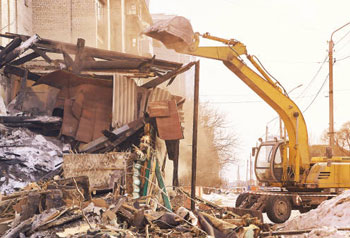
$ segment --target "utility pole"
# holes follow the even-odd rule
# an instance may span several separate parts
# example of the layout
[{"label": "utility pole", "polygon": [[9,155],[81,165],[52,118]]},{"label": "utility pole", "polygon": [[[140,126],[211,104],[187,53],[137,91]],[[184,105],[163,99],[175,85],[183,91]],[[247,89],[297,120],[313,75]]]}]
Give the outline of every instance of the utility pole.
[{"label": "utility pole", "polygon": [[329,145],[333,150],[334,144],[334,111],[333,102],[334,104],[333,97],[333,48],[334,44],[332,39],[333,33],[329,42]]},{"label": "utility pole", "polygon": [[193,117],[193,121],[192,142],[192,157],[191,188],[191,210],[195,212],[195,201],[194,203],[196,196],[196,182],[197,160],[197,146],[198,128],[198,124],[199,92],[199,85],[200,61],[196,61],[195,66],[195,70],[194,91],[194,102]]},{"label": "utility pole", "polygon": [[329,43],[329,145],[333,150],[334,146],[334,108],[333,103],[334,105],[333,94],[333,64],[334,60],[333,59],[333,53],[334,43],[332,38],[334,34],[335,33],[341,29],[348,25],[350,25],[350,21],[344,25],[334,31],[331,35]]}]

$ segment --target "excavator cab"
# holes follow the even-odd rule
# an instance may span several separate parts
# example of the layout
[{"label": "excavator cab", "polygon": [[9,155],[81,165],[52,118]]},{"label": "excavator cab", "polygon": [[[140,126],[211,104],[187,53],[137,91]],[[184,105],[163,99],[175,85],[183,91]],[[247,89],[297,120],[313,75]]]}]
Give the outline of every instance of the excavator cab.
[{"label": "excavator cab", "polygon": [[284,145],[284,141],[280,141],[274,140],[276,141],[270,141],[262,142],[257,149],[255,160],[255,173],[257,178],[260,182],[269,184],[282,182],[283,168],[282,164],[283,162],[283,151],[285,147]]}]

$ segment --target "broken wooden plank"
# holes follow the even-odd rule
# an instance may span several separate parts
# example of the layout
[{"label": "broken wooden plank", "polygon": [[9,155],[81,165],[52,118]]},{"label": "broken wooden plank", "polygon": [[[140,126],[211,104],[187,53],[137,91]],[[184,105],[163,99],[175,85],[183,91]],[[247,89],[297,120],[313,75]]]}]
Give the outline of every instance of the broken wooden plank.
[{"label": "broken wooden plank", "polygon": [[144,124],[144,118],[140,118],[136,120],[119,128],[117,128],[112,131],[111,131],[118,139],[112,142],[109,142],[109,138],[105,136],[103,136],[91,142],[80,147],[79,150],[82,153],[91,153],[97,151],[106,147],[107,146],[116,146],[122,142],[127,138],[124,137],[120,138],[120,136],[124,135],[128,132],[130,132],[129,134],[136,131],[141,128]]},{"label": "broken wooden plank", "polygon": [[33,45],[40,40],[40,37],[36,34],[33,35],[33,36],[29,38],[24,42],[20,45],[11,51],[5,56],[3,61],[0,64],[0,68],[4,66],[6,64],[10,62],[30,48]]},{"label": "broken wooden plank", "polygon": [[74,62],[70,55],[64,51],[62,49],[62,52],[65,64],[67,69],[72,69]]},{"label": "broken wooden plank", "polygon": [[114,69],[117,70],[119,69],[124,70],[128,70],[137,69],[141,66],[142,62],[138,61],[123,60],[113,59],[114,60],[106,61],[107,60],[101,61],[84,61],[82,64],[82,69],[84,70],[93,71],[106,70],[110,70]]},{"label": "broken wooden plank", "polygon": [[38,53],[34,52],[31,53],[26,55],[12,62],[11,61],[11,65],[19,65],[23,64],[40,56]]},{"label": "broken wooden plank", "polygon": [[23,234],[30,230],[32,225],[33,219],[34,218],[31,218],[24,221],[15,227],[9,230],[8,231],[4,236],[1,237],[6,238],[15,238],[19,237],[20,233],[24,233]]},{"label": "broken wooden plank", "polygon": [[[136,60],[144,62],[152,62],[152,57],[147,57],[134,55],[112,51],[100,49],[92,47],[84,47],[84,55],[102,59],[119,59]],[[46,50],[51,52],[62,53],[62,49],[68,54],[76,54],[77,52],[76,44],[61,42],[42,38],[35,44],[39,47],[45,48]],[[157,59],[153,59],[153,66],[168,70],[179,68],[183,64],[164,60]],[[25,37],[27,40],[30,36],[8,33],[4,34],[0,34],[0,37],[4,37],[13,39],[16,37]]]},{"label": "broken wooden plank", "polygon": [[32,44],[31,49],[33,49],[33,51],[42,57],[47,63],[51,64],[52,61],[43,50],[39,49],[37,46],[33,45]]},{"label": "broken wooden plank", "polygon": [[16,37],[2,49],[0,53],[0,60],[2,61],[8,53],[15,49],[16,48],[21,44],[22,40],[21,41],[20,37]]},{"label": "broken wooden plank", "polygon": [[76,48],[77,46],[77,49],[74,61],[72,68],[73,73],[80,73],[81,69],[82,61],[83,57],[82,57],[85,45],[85,40],[81,38],[78,38]]}]

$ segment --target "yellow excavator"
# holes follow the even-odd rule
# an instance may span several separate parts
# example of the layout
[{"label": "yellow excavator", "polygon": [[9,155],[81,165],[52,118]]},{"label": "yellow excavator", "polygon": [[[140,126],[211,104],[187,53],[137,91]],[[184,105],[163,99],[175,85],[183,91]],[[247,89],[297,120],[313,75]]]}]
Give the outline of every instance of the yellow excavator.
[{"label": "yellow excavator", "polygon": [[[146,30],[145,34],[162,42],[167,48],[172,49],[180,53],[222,61],[226,67],[230,70],[269,105],[276,111],[283,122],[287,132],[283,139],[277,139],[270,141],[262,141],[258,147],[253,148],[255,155],[255,173],[260,185],[268,191],[260,192],[251,192],[240,194],[236,202],[236,207],[266,212],[270,220],[276,223],[282,223],[289,219],[292,210],[298,210],[304,212],[316,207],[323,201],[337,195],[341,191],[350,187],[350,157],[334,157],[330,151],[323,157],[310,157],[307,127],[302,113],[296,104],[292,101],[283,87],[278,81],[273,79],[256,58],[248,53],[245,45],[234,39],[225,39],[205,34],[194,33],[190,22],[185,18],[177,16],[170,19],[157,22]],[[199,41],[200,37],[222,43],[222,46],[199,47]],[[252,64],[250,68],[244,60],[243,56]],[[274,189],[268,190],[268,188],[278,188],[278,192]]]}]

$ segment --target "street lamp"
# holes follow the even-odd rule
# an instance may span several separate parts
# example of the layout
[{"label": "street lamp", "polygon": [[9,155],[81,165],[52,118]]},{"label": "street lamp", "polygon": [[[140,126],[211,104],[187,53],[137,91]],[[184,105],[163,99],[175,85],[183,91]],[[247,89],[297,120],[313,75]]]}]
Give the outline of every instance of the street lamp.
[{"label": "street lamp", "polygon": [[332,32],[329,43],[329,144],[332,149],[334,146],[334,110],[333,106],[334,102],[333,97],[333,50],[334,44],[332,38],[335,33],[348,25],[350,25],[350,22],[349,22]]}]

